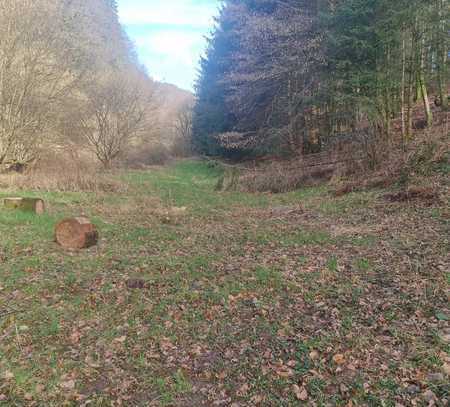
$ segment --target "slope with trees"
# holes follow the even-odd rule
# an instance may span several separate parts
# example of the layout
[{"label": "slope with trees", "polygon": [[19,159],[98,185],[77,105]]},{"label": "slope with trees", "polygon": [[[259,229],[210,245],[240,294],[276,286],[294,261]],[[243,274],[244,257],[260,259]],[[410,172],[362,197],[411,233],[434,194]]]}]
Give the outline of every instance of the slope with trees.
[{"label": "slope with trees", "polygon": [[75,149],[92,151],[103,166],[108,167],[123,154],[131,139],[144,129],[150,116],[154,85],[138,62],[133,46],[120,25],[115,1],[105,0],[82,1],[78,0],[4,0],[0,6],[0,167],[23,168],[37,162],[43,153],[55,150],[55,146],[73,145]]},{"label": "slope with trees", "polygon": [[331,140],[346,134],[368,133],[384,137],[387,141],[392,138],[392,119],[400,118],[403,142],[409,142],[413,133],[413,110],[416,102],[422,103],[427,127],[433,124],[432,100],[444,110],[448,109],[448,51],[449,47],[448,26],[449,9],[447,0],[406,1],[366,0],[326,0],[304,1],[285,0],[245,1],[226,0],[209,44],[207,56],[203,63],[197,86],[198,99],[194,119],[194,139],[200,152],[211,155],[262,154],[272,153],[294,155],[319,151]]}]

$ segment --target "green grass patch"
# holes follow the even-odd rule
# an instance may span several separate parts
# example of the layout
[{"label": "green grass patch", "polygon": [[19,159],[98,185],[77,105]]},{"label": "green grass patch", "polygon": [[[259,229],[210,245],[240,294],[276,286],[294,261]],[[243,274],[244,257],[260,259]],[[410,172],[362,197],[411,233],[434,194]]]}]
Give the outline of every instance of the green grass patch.
[{"label": "green grass patch", "polygon": [[[120,401],[128,405],[209,405],[217,395],[228,404],[285,406],[299,404],[292,385],[303,385],[308,393],[307,401],[319,405],[346,405],[350,396],[355,405],[387,405],[399,395],[397,370],[407,377],[419,377],[442,368],[442,352],[448,351],[440,329],[449,320],[443,287],[449,284],[449,273],[434,270],[427,259],[434,255],[433,264],[444,264],[445,239],[422,237],[431,253],[420,251],[422,246],[410,248],[393,227],[391,237],[369,234],[380,207],[374,208],[375,192],[359,192],[332,199],[326,186],[300,189],[286,194],[256,194],[214,191],[222,166],[194,160],[146,171],[132,171],[118,175],[129,185],[128,193],[108,194],[17,192],[19,196],[41,196],[48,204],[49,211],[42,216],[0,209],[0,374],[2,405],[44,405],[50,407],[79,404],[78,391],[94,406],[110,406]],[[90,216],[100,231],[100,245],[88,250],[71,252],[62,249],[53,242],[54,224],[64,217],[78,215],[83,212]],[[165,223],[149,209],[150,204],[163,209],[186,206],[186,214],[175,222]],[[420,222],[431,222],[430,229],[437,232],[445,213],[433,207],[421,211]],[[386,351],[402,353],[380,381],[380,365],[386,361]],[[347,363],[353,363],[370,348],[373,356],[357,364],[358,376],[347,376]],[[303,207],[303,211],[278,217],[272,216],[272,206]],[[405,249],[418,251],[413,263],[404,268]],[[346,365],[338,372],[332,358],[342,352]],[[331,233],[343,226],[357,229],[358,235]],[[380,262],[376,261],[387,248],[392,255]],[[417,290],[417,274],[424,279],[424,287]],[[73,391],[60,385],[75,380]],[[413,313],[418,325],[405,324]],[[381,336],[392,339],[377,347]],[[436,395],[444,394],[444,390],[436,384]],[[348,392],[341,392],[340,383],[346,383]],[[10,379],[2,379],[5,372],[15,375]]]}]

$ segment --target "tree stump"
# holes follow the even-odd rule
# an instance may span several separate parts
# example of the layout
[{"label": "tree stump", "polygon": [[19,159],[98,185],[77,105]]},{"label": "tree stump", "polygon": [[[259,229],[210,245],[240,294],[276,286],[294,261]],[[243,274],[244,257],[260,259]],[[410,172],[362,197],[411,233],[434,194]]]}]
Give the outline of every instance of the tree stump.
[{"label": "tree stump", "polygon": [[75,218],[71,218],[65,219],[58,223],[55,228],[55,234],[56,242],[64,248],[69,249],[83,249],[91,247],[97,244],[98,240],[98,233],[95,227],[87,217],[77,217]]},{"label": "tree stump", "polygon": [[26,198],[15,197],[11,198],[4,198],[4,206],[9,209],[21,210],[24,211],[31,212],[35,213],[39,215],[43,214],[45,211],[45,205],[43,200],[38,198]]}]

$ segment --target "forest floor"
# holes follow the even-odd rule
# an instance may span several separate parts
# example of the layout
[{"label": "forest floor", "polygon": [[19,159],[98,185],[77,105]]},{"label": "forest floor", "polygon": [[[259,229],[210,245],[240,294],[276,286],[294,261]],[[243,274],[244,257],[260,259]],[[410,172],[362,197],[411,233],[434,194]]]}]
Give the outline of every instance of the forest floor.
[{"label": "forest floor", "polygon": [[[449,261],[449,213],[448,194],[437,200],[388,201],[383,190],[357,192],[336,198],[323,186],[277,195],[214,192],[219,173],[202,162],[185,161],[165,168],[128,173],[122,177],[130,185],[127,193],[42,193],[50,208],[47,214],[39,217],[0,209],[0,406],[299,406],[376,406],[447,405],[450,398]],[[64,216],[82,214],[90,216],[99,229],[102,239],[97,247],[79,252],[64,251],[53,242],[53,225]],[[187,207],[183,210],[165,212],[168,207]]]}]

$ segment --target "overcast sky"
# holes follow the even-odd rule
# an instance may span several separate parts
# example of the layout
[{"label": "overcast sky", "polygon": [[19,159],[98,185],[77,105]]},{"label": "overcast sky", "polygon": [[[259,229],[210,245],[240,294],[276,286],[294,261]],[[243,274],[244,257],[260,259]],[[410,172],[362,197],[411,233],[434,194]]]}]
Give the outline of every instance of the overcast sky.
[{"label": "overcast sky", "polygon": [[119,0],[119,13],[121,20],[131,39],[135,42],[141,62],[146,66],[151,76],[158,80],[175,84],[182,88],[192,90],[194,81],[197,75],[198,62],[206,46],[205,36],[210,33],[213,26],[213,16],[217,15],[220,0]]}]

